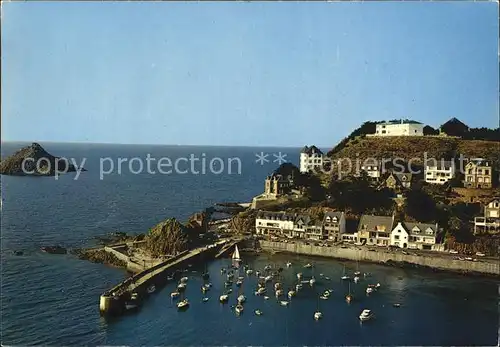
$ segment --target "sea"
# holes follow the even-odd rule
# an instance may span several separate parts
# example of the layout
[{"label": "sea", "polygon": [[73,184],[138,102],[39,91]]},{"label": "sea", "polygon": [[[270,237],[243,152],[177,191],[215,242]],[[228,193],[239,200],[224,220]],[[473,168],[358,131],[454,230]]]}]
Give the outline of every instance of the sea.
[{"label": "sea", "polygon": [[[248,202],[263,190],[263,180],[284,160],[298,163],[299,148],[168,146],[40,143],[50,154],[85,162],[86,172],[65,174],[58,177],[1,177],[2,208],[1,215],[1,344],[6,345],[122,345],[229,346],[406,345],[499,345],[499,279],[385,267],[378,265],[281,254],[243,255],[245,263],[254,269],[263,269],[266,264],[285,268],[280,279],[286,289],[294,287],[297,272],[319,279],[314,287],[305,285],[285,308],[271,293],[269,301],[255,294],[256,276],[248,276],[239,290],[236,286],[228,304],[222,305],[217,301],[224,289],[224,279],[219,270],[230,263],[227,259],[213,261],[208,266],[213,287],[207,294],[209,301],[202,302],[200,269],[190,268],[186,296],[192,304],[185,312],[179,312],[169,296],[177,284],[171,283],[152,294],[138,312],[113,319],[100,317],[98,305],[100,294],[128,276],[124,270],[81,260],[72,255],[54,255],[41,253],[40,246],[59,245],[69,248],[94,246],[97,237],[113,232],[142,233],[166,218],[174,217],[184,221],[193,213],[220,202]],[[349,284],[340,279],[344,271],[351,273],[359,267],[360,271],[372,274],[358,282]],[[238,292],[247,295],[244,312],[238,316],[233,309]],[[2,158],[11,154],[28,143],[2,143]],[[358,317],[362,309],[371,309],[376,317],[361,324]],[[151,171],[146,169],[148,155],[164,165],[161,173],[153,163]],[[366,285],[380,282],[381,288],[369,297],[365,294]],[[319,294],[328,289],[333,290],[328,300],[318,300]],[[343,298],[350,290],[355,300],[348,305]],[[315,322],[313,315],[316,310],[323,312],[323,319]],[[314,264],[313,269],[304,269],[306,263]],[[253,314],[256,308],[264,313],[260,316]],[[293,262],[289,269],[284,266],[287,261]],[[15,255],[13,251],[22,251],[23,255]],[[123,164],[118,171],[120,157]]]}]

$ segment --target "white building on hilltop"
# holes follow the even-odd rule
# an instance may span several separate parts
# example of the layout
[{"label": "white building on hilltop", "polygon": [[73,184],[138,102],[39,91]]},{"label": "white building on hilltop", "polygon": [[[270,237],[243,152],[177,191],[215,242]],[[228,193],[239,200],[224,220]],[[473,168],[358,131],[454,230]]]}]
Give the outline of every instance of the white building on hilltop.
[{"label": "white building on hilltop", "polygon": [[301,150],[300,155],[300,172],[306,173],[307,172],[312,172],[317,169],[321,169],[323,165],[324,160],[324,156],[321,150],[320,150],[314,145],[310,147],[306,146]]},{"label": "white building on hilltop", "polygon": [[376,124],[376,131],[374,136],[424,136],[423,131],[424,125],[419,122],[408,120],[402,120],[398,121],[392,121]]}]

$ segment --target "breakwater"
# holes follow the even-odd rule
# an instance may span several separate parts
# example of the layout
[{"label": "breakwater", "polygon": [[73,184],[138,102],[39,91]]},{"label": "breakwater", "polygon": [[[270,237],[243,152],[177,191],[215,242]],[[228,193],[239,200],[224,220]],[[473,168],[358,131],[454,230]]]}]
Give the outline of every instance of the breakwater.
[{"label": "breakwater", "polygon": [[265,251],[273,251],[293,253],[314,256],[328,257],[340,259],[365,261],[393,265],[398,264],[402,266],[410,264],[416,267],[423,267],[442,270],[470,273],[475,273],[493,276],[500,276],[500,261],[487,260],[475,261],[465,261],[454,259],[448,256],[439,255],[433,256],[429,254],[421,255],[413,255],[396,252],[371,251],[366,248],[323,247],[296,243],[288,243],[260,240],[259,243],[260,248]]}]

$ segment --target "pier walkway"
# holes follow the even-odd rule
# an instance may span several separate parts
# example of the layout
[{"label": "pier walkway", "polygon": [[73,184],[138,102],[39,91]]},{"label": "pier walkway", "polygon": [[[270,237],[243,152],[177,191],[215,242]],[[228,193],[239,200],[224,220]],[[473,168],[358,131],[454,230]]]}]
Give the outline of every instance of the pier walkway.
[{"label": "pier walkway", "polygon": [[145,292],[146,287],[151,284],[157,285],[166,280],[166,273],[175,271],[184,263],[188,261],[195,261],[200,257],[212,254],[211,257],[222,248],[225,248],[225,244],[232,241],[228,240],[221,240],[213,244],[201,247],[188,251],[183,252],[154,266],[142,271],[127,279],[101,295],[99,304],[101,313],[108,314],[123,312],[126,301],[130,298],[131,294],[135,292]]}]

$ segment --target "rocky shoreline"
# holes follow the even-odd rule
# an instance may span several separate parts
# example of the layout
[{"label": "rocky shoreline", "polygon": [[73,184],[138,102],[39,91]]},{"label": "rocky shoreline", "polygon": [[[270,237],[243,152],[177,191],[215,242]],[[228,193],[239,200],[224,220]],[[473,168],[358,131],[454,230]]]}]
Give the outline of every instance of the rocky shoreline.
[{"label": "rocky shoreline", "polygon": [[122,268],[127,268],[127,264],[123,261],[119,259],[114,255],[104,250],[104,248],[100,248],[96,249],[78,249],[73,251],[72,253],[82,260],[86,260],[94,263],[98,263]]}]

